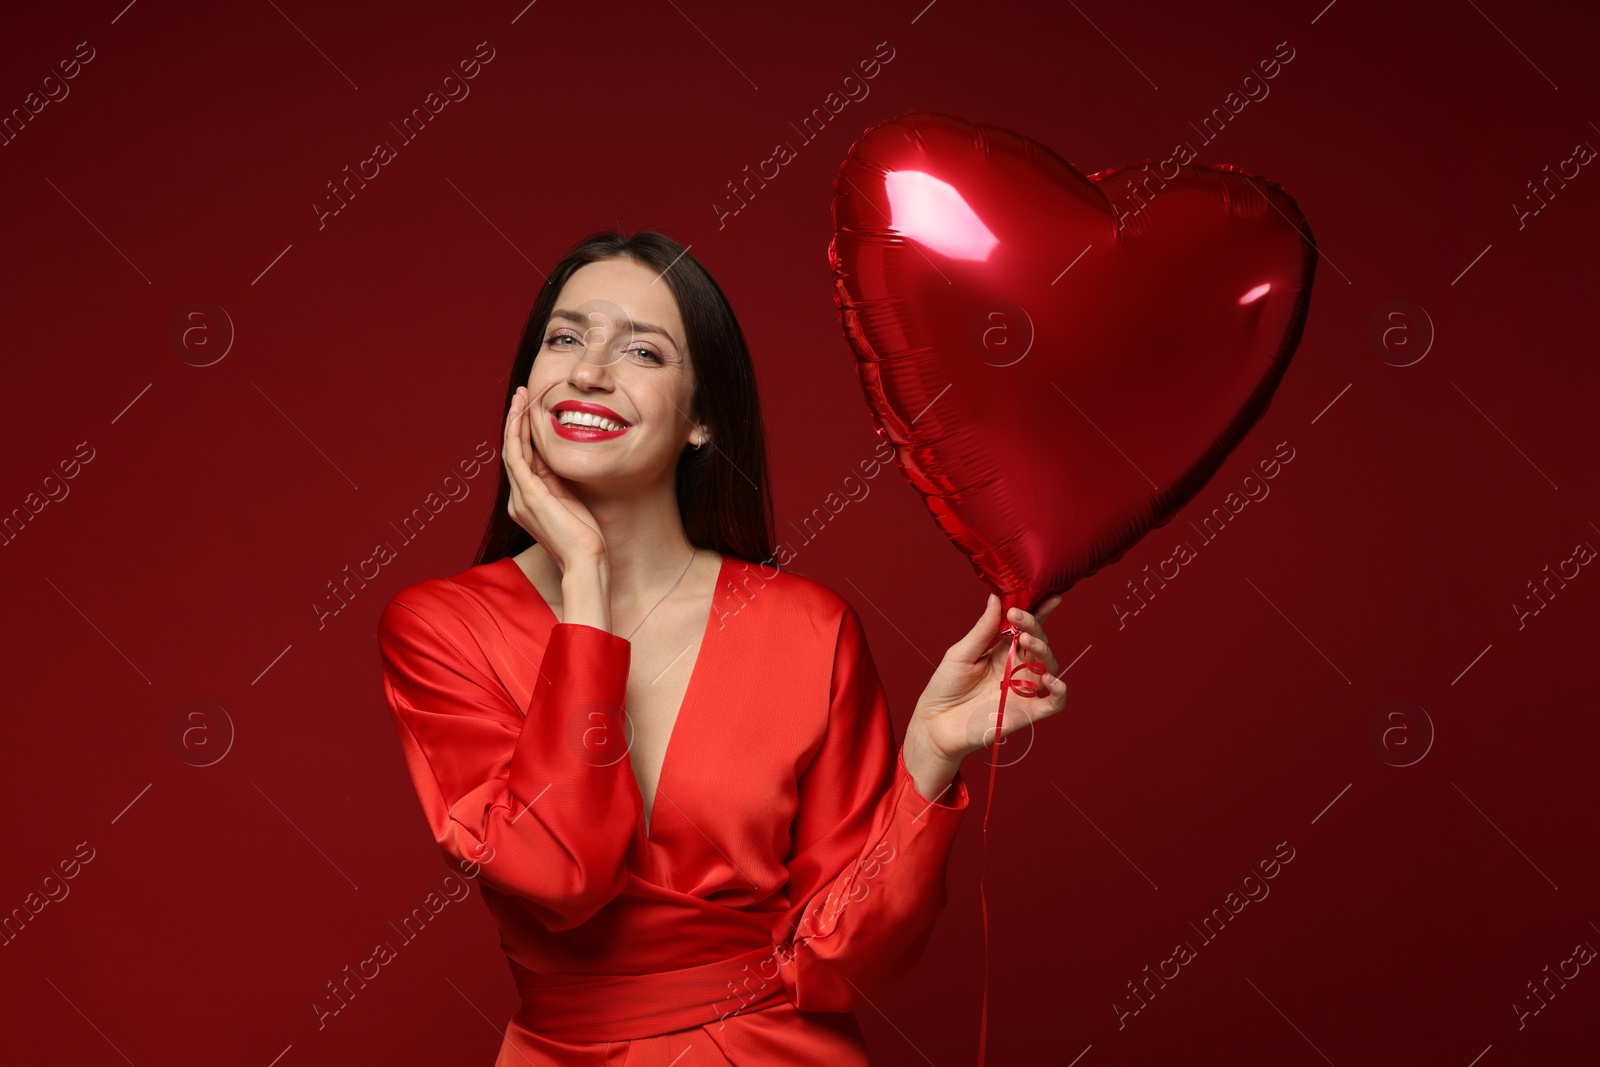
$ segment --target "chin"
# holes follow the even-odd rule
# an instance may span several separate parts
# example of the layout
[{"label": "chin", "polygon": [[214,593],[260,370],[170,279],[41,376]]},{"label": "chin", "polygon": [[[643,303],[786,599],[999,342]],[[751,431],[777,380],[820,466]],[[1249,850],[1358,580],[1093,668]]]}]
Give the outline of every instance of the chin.
[{"label": "chin", "polygon": [[574,483],[595,484],[617,481],[621,474],[614,460],[594,454],[576,443],[557,439],[550,452],[541,452],[549,468],[563,480]]}]

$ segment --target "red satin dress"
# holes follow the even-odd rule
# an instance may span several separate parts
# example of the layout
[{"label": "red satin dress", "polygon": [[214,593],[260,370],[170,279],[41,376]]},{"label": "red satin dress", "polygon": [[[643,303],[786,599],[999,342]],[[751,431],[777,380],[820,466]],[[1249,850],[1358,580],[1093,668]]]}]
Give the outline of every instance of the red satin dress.
[{"label": "red satin dress", "polygon": [[435,839],[455,868],[475,877],[494,919],[523,1005],[507,1025],[495,1067],[866,1066],[868,1053],[854,1015],[917,963],[945,900],[945,869],[969,796],[960,775],[937,802],[918,794],[896,743],[882,687],[857,613],[841,596],[813,580],[723,556],[707,628],[668,745],[649,822],[626,749],[625,702],[632,645],[618,635],[585,624],[561,622],[512,557],[406,587],[385,606],[379,630],[384,688],[412,781]]}]

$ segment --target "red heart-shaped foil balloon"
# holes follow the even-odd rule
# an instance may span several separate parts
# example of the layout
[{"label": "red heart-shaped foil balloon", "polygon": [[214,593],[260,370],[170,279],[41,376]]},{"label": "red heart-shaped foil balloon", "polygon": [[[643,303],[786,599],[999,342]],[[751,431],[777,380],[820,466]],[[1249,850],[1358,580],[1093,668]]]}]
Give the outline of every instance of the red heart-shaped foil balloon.
[{"label": "red heart-shaped foil balloon", "polygon": [[851,148],[834,183],[832,262],[835,300],[879,434],[896,446],[897,462],[943,529],[1008,608],[1030,609],[1112,561],[1191,499],[1264,411],[1297,345],[1306,315],[1317,256],[1308,225],[1292,199],[1276,185],[1235,167],[1146,161],[1085,176],[1047,147],[1006,129],[915,109],[870,128]]}]

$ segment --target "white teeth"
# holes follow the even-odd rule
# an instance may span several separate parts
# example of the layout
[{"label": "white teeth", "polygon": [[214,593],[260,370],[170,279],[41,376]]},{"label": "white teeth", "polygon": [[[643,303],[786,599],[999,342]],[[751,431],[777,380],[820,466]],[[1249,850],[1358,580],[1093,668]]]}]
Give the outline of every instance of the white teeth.
[{"label": "white teeth", "polygon": [[559,423],[563,426],[580,426],[612,431],[624,429],[623,425],[596,415],[586,412],[566,409],[558,412]]}]

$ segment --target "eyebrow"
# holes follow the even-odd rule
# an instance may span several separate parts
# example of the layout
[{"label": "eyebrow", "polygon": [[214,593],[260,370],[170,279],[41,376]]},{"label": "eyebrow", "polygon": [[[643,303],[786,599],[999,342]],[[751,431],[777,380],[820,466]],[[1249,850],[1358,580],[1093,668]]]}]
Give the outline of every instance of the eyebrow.
[{"label": "eyebrow", "polygon": [[[651,323],[622,318],[619,324],[634,334],[656,334],[664,337],[680,350],[682,347],[672,335],[662,327]],[[588,325],[589,317],[573,310],[557,308],[551,312],[551,319],[561,319],[579,325]]]}]

